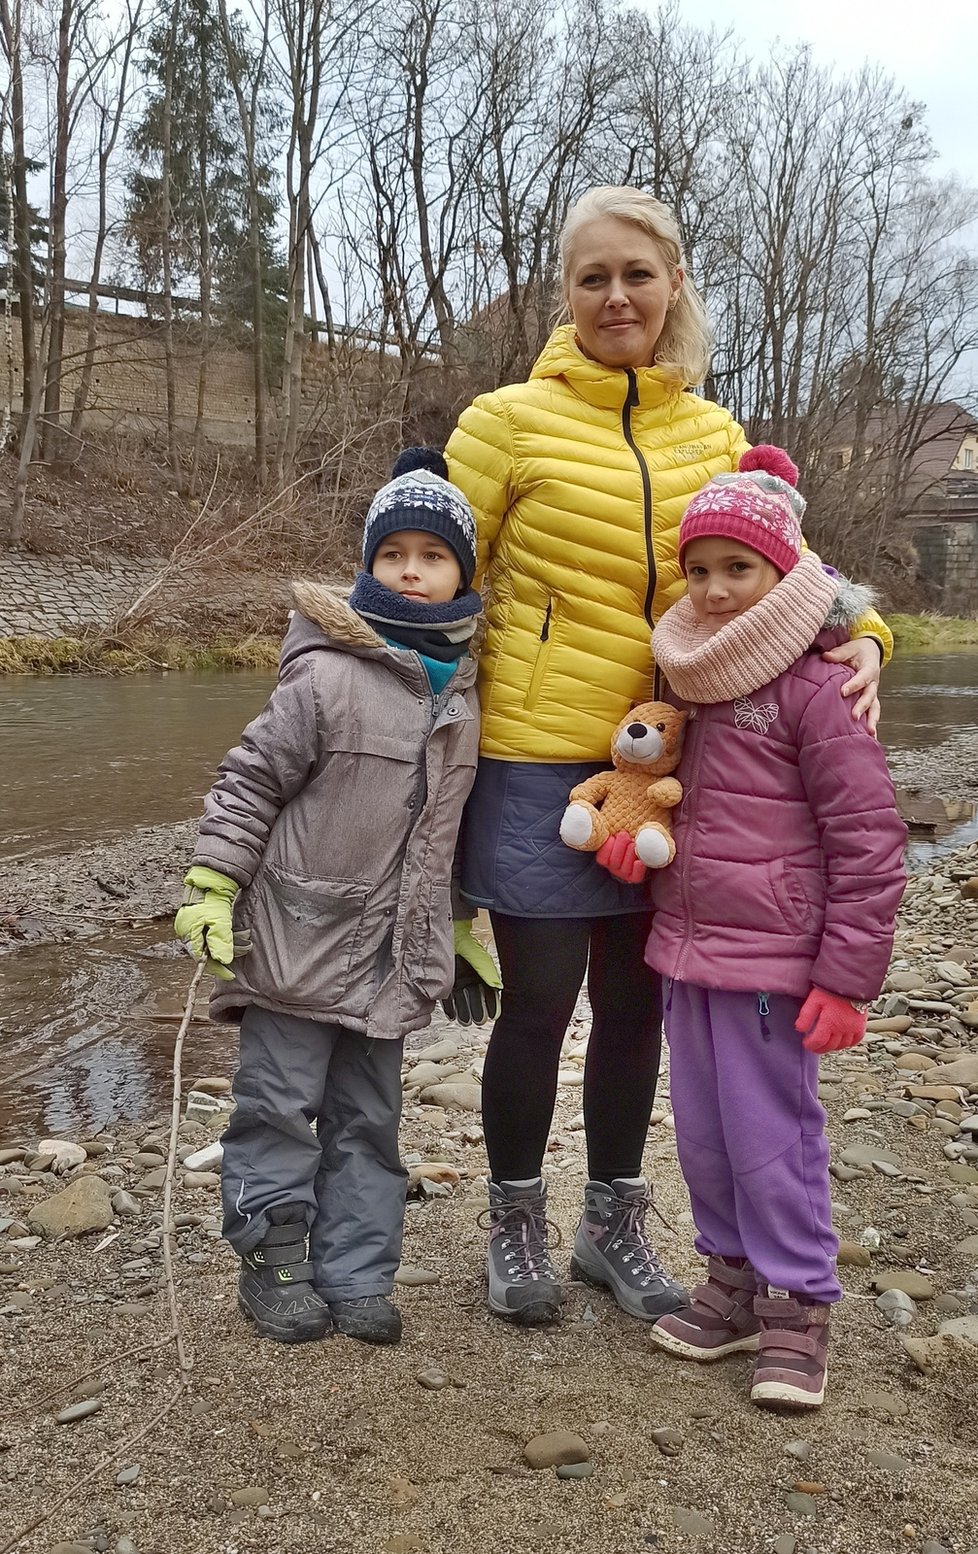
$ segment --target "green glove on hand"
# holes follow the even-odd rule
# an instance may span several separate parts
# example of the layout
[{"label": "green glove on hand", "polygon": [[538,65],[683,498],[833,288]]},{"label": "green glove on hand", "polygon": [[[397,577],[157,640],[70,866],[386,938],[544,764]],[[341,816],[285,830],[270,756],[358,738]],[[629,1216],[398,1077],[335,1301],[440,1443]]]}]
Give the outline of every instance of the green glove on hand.
[{"label": "green glove on hand", "polygon": [[235,953],[243,953],[246,946],[235,943],[232,926],[232,907],[239,888],[233,880],[207,867],[193,865],[184,878],[186,888],[184,903],[175,915],[174,928],[176,936],[185,941],[194,957],[199,960],[206,954],[208,958],[208,971],[220,980],[233,980],[234,973],[229,969]]},{"label": "green glove on hand", "polygon": [[455,920],[454,925],[454,942],[456,958],[456,974],[452,993],[441,1002],[446,1015],[462,1025],[481,1024],[498,1019],[501,1006],[500,992],[502,983],[497,967],[488,952],[473,936],[471,920]]}]

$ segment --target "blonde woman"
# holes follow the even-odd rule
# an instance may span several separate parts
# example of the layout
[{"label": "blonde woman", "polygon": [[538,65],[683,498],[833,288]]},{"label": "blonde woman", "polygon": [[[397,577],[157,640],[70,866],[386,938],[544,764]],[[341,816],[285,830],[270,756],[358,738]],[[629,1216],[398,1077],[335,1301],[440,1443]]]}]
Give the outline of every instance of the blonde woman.
[{"label": "blonde woman", "polygon": [[[483,727],[478,774],[465,819],[463,893],[490,914],[503,980],[502,1010],[488,1048],[483,1081],[483,1115],[490,1166],[489,1307],[501,1317],[528,1324],[559,1320],[563,1292],[548,1249],[543,1159],[552,1120],[560,1047],[586,973],[593,1015],[583,1090],[589,1173],[571,1271],[609,1288],[624,1311],[651,1322],[687,1301],[646,1237],[645,1220],[652,1198],[641,1164],[659,1065],[661,1006],[658,979],[643,960],[650,923],[649,896],[633,854],[613,872],[561,843],[557,830],[570,788],[608,764],[611,734],[630,706],[652,696],[651,626],[685,590],[676,540],[688,499],[716,474],[733,471],[748,444],[729,412],[690,391],[707,373],[711,335],[701,299],[685,273],[678,225],[669,209],[637,189],[609,187],[590,189],[569,212],[560,240],[567,323],[556,328],[526,381],[480,397],[464,412],[446,450],[451,476],[476,511],[479,574],[488,593],[486,638],[480,669]],[[883,621],[870,614],[831,656],[853,670],[841,694],[875,727],[880,666],[892,643]],[[460,924],[456,941],[464,956],[468,937]]]}]

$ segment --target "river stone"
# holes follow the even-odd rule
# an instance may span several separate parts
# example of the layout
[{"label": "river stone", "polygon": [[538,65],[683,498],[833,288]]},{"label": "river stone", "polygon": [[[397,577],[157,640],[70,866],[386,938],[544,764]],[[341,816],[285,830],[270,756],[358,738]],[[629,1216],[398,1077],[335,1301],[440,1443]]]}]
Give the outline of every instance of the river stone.
[{"label": "river stone", "polygon": [[267,1489],[256,1486],[250,1486],[231,1492],[229,1497],[232,1503],[236,1508],[255,1507],[267,1504],[270,1498]]},{"label": "river stone", "polygon": [[470,1084],[449,1082],[441,1082],[422,1090],[420,1098],[422,1103],[438,1106],[451,1111],[481,1111],[482,1101],[481,1086],[475,1083]]},{"label": "river stone", "polygon": [[415,1379],[420,1386],[427,1390],[432,1390],[436,1391],[443,1390],[451,1386],[451,1377],[443,1370],[437,1367],[430,1367],[417,1373]]},{"label": "river stone", "polygon": [[839,1264],[844,1266],[867,1267],[871,1266],[871,1257],[868,1249],[850,1240],[840,1240],[837,1258]]},{"label": "river stone", "polygon": [[903,1034],[910,1030],[913,1023],[912,1016],[905,1014],[886,1017],[872,1018],[867,1021],[867,1032],[871,1034]]},{"label": "river stone", "polygon": [[962,1162],[955,1162],[947,1168],[947,1176],[952,1181],[967,1184],[978,1183],[978,1171],[975,1167]]},{"label": "river stone", "polygon": [[395,1284],[408,1287],[414,1287],[438,1284],[441,1276],[431,1270],[402,1263],[397,1269],[394,1276]]},{"label": "river stone", "polygon": [[184,1172],[181,1180],[183,1185],[188,1188],[212,1188],[220,1186],[221,1179],[219,1174],[209,1171],[197,1171],[192,1170]]},{"label": "river stone", "polygon": [[878,1296],[875,1303],[876,1307],[886,1319],[896,1327],[905,1327],[910,1325],[916,1315],[916,1307],[910,1296],[900,1289],[888,1289]]},{"label": "river stone", "polygon": [[978,1054],[967,1054],[954,1061],[936,1066],[928,1075],[928,1081],[937,1084],[946,1084],[963,1087],[970,1090],[978,1089]]},{"label": "river stone", "polygon": [[936,974],[939,979],[952,985],[958,987],[970,986],[972,982],[971,974],[957,961],[946,959],[938,963],[935,969]]},{"label": "river stone", "polygon": [[591,1476],[595,1469],[595,1464],[589,1460],[584,1462],[564,1463],[558,1465],[556,1469],[556,1477],[563,1480],[583,1479]]},{"label": "river stone", "polygon": [[16,1163],[25,1159],[28,1151],[24,1148],[12,1147],[0,1149],[0,1166]]},{"label": "river stone", "polygon": [[112,1191],[106,1182],[94,1174],[80,1177],[52,1197],[30,1209],[28,1216],[30,1225],[49,1238],[65,1236],[77,1237],[95,1230],[105,1230],[113,1222]]},{"label": "river stone", "polygon": [[913,992],[919,990],[927,985],[927,980],[925,974],[912,970],[892,970],[887,977],[885,986],[888,991],[905,992]]},{"label": "river stone", "polygon": [[684,1437],[681,1431],[671,1427],[660,1427],[651,1430],[651,1438],[663,1455],[671,1457],[679,1455],[684,1443]]},{"label": "river stone", "polygon": [[793,1491],[786,1495],[786,1505],[793,1514],[800,1517],[811,1517],[817,1515],[817,1502],[813,1496],[804,1492]]},{"label": "river stone", "polygon": [[214,1141],[197,1150],[193,1150],[184,1157],[181,1163],[187,1171],[211,1171],[220,1166],[223,1159],[224,1150],[221,1141]]},{"label": "river stone", "polygon": [[70,1424],[81,1420],[101,1410],[103,1405],[101,1397],[94,1397],[74,1402],[53,1415],[55,1424]]},{"label": "river stone", "polygon": [[971,1235],[958,1243],[956,1249],[959,1254],[967,1256],[974,1256],[978,1255],[978,1235]]},{"label": "river stone", "polygon": [[190,1088],[194,1091],[214,1095],[224,1095],[230,1093],[232,1086],[231,1080],[222,1076],[211,1076],[196,1079]]},{"label": "river stone", "polygon": [[38,1145],[37,1153],[40,1158],[50,1158],[52,1170],[57,1174],[62,1174],[73,1168],[84,1164],[88,1157],[85,1150],[81,1145],[65,1140],[50,1138],[42,1140]]},{"label": "river stone", "polygon": [[901,1457],[874,1448],[867,1450],[866,1455],[871,1465],[885,1471],[893,1473],[904,1473],[911,1467],[909,1461]]},{"label": "river stone", "polygon": [[945,1358],[947,1347],[943,1338],[936,1335],[924,1338],[908,1336],[901,1333],[900,1341],[906,1353],[918,1371],[925,1375],[932,1374],[937,1364]]},{"label": "river stone", "polygon": [[715,1530],[715,1522],[712,1516],[694,1509],[675,1506],[671,1508],[671,1517],[673,1524],[677,1530],[689,1537],[713,1537]]},{"label": "river stone", "polygon": [[162,1166],[147,1173],[142,1177],[137,1185],[140,1191],[155,1191],[163,1187],[166,1177],[166,1166]]},{"label": "river stone", "polygon": [[119,1218],[138,1217],[142,1212],[141,1205],[132,1195],[122,1189],[112,1194],[111,1205],[114,1214]]},{"label": "river stone", "polygon": [[903,1071],[913,1071],[922,1072],[937,1067],[935,1060],[925,1053],[901,1053],[895,1056],[893,1060],[895,1067]]},{"label": "river stone", "polygon": [[778,1537],[772,1547],[772,1554],[796,1554],[797,1546],[797,1541],[793,1535],[789,1534],[785,1534]]},{"label": "river stone", "polygon": [[933,1283],[924,1275],[913,1270],[881,1270],[872,1278],[872,1287],[879,1294],[892,1290],[901,1291],[915,1301],[925,1301],[933,1299],[936,1292]]},{"label": "river stone", "polygon": [[460,1054],[460,1046],[458,1041],[448,1038],[443,1038],[415,1053],[406,1055],[406,1060],[415,1062],[430,1061],[435,1063],[457,1058]]},{"label": "river stone", "polygon": [[117,1473],[115,1481],[116,1485],[124,1487],[135,1483],[139,1476],[141,1471],[139,1463],[124,1468]]},{"label": "river stone", "polygon": [[590,1461],[589,1449],[581,1437],[573,1432],[559,1430],[545,1433],[532,1438],[523,1448],[523,1457],[530,1467],[536,1470],[568,1464],[584,1463]]},{"label": "river stone", "polygon": [[978,1315],[970,1314],[962,1316],[951,1318],[941,1323],[938,1330],[938,1335],[959,1339],[978,1347]]},{"label": "river stone", "polygon": [[899,1157],[882,1146],[872,1143],[855,1143],[845,1148],[840,1158],[844,1164],[853,1167],[871,1165],[880,1162],[894,1167],[901,1171],[905,1169]]},{"label": "river stone", "polygon": [[909,1411],[909,1406],[905,1399],[887,1391],[881,1391],[871,1390],[864,1393],[861,1400],[863,1407],[871,1412],[884,1415],[890,1418],[899,1418],[905,1416]]}]

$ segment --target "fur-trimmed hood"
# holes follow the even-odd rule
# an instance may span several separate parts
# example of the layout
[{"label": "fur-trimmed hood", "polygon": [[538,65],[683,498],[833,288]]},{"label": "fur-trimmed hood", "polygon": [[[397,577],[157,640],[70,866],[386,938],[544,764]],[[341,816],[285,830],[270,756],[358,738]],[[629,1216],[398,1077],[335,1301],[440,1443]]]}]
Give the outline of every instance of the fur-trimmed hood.
[{"label": "fur-trimmed hood", "polygon": [[292,593],[295,606],[282,648],[281,665],[297,654],[324,645],[322,638],[326,637],[330,646],[353,649],[363,652],[387,652],[392,651],[378,633],[351,608],[348,601],[348,593],[337,587],[302,579],[293,582]]},{"label": "fur-trimmed hood", "polygon": [[856,583],[840,574],[838,578],[838,587],[836,595],[825,618],[824,627],[828,629],[844,628],[848,631],[864,618],[876,603],[875,593],[872,589],[864,585]]}]

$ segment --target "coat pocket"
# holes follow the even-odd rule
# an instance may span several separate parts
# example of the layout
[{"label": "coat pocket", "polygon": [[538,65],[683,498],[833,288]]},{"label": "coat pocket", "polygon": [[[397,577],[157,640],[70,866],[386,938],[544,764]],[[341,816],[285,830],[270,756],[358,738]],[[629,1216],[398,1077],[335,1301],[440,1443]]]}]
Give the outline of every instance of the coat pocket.
[{"label": "coat pocket", "polygon": [[532,710],[539,699],[547,668],[558,620],[558,601],[551,597],[547,601],[539,636],[536,656],[533,665],[524,702],[525,710]]},{"label": "coat pocket", "polygon": [[266,973],[278,997],[285,1002],[324,1009],[339,1004],[348,995],[352,968],[361,938],[370,887],[366,883],[304,876],[270,865],[264,871],[251,925],[253,942],[265,965]]},{"label": "coat pocket", "polygon": [[434,1001],[447,995],[454,983],[455,960],[450,885],[431,885],[419,903],[411,939],[404,949],[404,966],[407,979],[422,997]]}]

